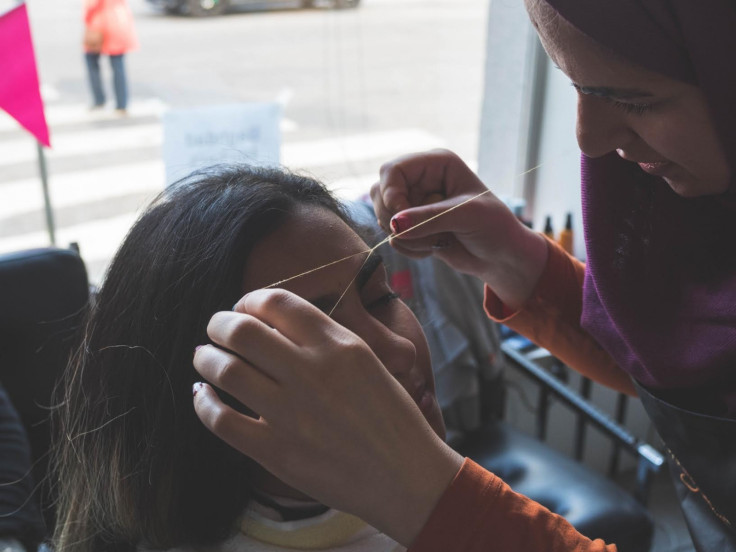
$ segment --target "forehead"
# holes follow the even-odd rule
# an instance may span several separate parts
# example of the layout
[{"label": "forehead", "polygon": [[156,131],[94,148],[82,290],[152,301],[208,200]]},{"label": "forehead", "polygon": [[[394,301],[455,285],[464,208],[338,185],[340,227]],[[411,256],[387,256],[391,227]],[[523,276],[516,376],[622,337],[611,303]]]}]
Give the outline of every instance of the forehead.
[{"label": "forehead", "polygon": [[[243,278],[243,291],[258,289],[368,249],[366,243],[338,216],[325,208],[312,206],[298,206],[275,231],[256,244],[246,262]],[[331,286],[346,285],[359,269],[364,260],[364,255],[358,255],[278,286],[306,297]]]},{"label": "forehead", "polygon": [[544,47],[551,59],[574,83],[582,86],[633,87],[655,89],[662,86],[670,86],[673,80],[632,63],[622,56],[605,47],[578,29],[561,16],[545,2],[537,0],[527,0],[527,9]]}]

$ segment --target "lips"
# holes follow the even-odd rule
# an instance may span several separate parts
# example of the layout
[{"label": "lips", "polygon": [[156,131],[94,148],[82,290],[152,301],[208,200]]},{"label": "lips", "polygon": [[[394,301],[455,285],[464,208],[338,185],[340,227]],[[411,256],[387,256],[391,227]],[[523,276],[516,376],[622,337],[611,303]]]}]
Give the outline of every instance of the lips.
[{"label": "lips", "polygon": [[672,164],[670,161],[638,161],[629,157],[629,154],[622,149],[618,148],[616,151],[623,160],[635,163],[645,172],[658,176],[666,176],[667,171],[671,170]]},{"label": "lips", "polygon": [[421,401],[427,389],[427,385],[426,382],[422,382],[416,386],[410,394],[410,395],[414,401],[418,406]]},{"label": "lips", "polygon": [[661,161],[659,162],[639,162],[637,163],[642,170],[650,174],[657,176],[665,176],[672,163],[665,161]]},{"label": "lips", "polygon": [[434,396],[426,382],[423,382],[414,389],[410,394],[411,397],[425,417],[429,420],[433,415],[433,406],[435,401]]}]

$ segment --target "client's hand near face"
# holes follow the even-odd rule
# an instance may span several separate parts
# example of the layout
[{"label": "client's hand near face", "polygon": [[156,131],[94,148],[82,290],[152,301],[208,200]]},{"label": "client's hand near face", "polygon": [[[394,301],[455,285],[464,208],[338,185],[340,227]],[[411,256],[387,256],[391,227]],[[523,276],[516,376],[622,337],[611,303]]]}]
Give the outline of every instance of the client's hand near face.
[{"label": "client's hand near face", "polygon": [[[206,426],[232,446],[255,459],[280,479],[330,506],[356,514],[402,543],[408,545],[431,513],[431,509],[458,470],[463,460],[442,443],[404,389],[385,369],[364,342],[305,301],[288,292],[277,290],[251,292],[238,306],[239,313],[217,313],[208,329],[211,339],[239,356],[209,345],[198,350],[194,365],[205,378],[259,413],[261,420],[249,418],[224,405],[210,387],[203,384],[195,398],[195,409]],[[271,357],[271,361],[255,367],[237,357],[257,358]],[[365,416],[366,411],[376,412],[375,404],[382,404],[377,416]],[[415,480],[406,480],[407,472],[415,474]],[[376,519],[374,512],[381,512],[381,519]]]},{"label": "client's hand near face", "polygon": [[205,425],[231,445],[256,460],[282,481],[333,507],[355,514],[405,545],[411,542],[463,462],[441,439],[445,429],[436,403],[428,350],[421,328],[409,309],[391,293],[380,259],[366,261],[366,253],[288,283],[285,289],[261,289],[270,283],[367,249],[365,243],[344,223],[326,210],[300,210],[273,235],[261,241],[252,253],[244,278],[244,291],[253,290],[239,301],[234,312],[219,312],[212,317],[207,333],[214,344],[197,349],[194,366],[211,384],[226,391],[259,414],[260,419],[246,417],[223,404],[210,386],[196,386],[195,409]]}]

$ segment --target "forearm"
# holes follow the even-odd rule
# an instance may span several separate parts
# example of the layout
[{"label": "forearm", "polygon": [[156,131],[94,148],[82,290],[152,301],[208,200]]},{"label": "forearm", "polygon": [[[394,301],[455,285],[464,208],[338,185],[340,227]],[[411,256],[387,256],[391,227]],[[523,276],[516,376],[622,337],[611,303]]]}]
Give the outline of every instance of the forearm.
[{"label": "forearm", "polygon": [[514,492],[499,478],[467,459],[435,508],[422,531],[409,548],[409,552],[445,552],[449,550],[456,552],[526,552],[532,550],[544,550],[550,552],[616,552],[616,547],[600,540],[592,541],[579,533],[564,519],[524,496]]},{"label": "forearm", "polygon": [[546,349],[569,366],[585,376],[618,391],[632,395],[636,393],[630,378],[616,363],[612,358],[579,324],[582,310],[582,289],[585,269],[583,263],[571,257],[552,241],[543,238],[549,252],[543,270],[531,295],[520,308],[511,308],[490,286],[486,288],[485,309],[491,318],[506,325]]}]

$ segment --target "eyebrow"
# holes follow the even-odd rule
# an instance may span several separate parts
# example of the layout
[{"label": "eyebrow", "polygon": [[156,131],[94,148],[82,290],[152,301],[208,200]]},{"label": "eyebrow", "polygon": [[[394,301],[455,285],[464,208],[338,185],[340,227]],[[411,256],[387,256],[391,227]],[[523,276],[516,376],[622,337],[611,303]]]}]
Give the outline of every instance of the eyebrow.
[{"label": "eyebrow", "polygon": [[[364,262],[354,280],[356,285],[359,290],[363,288],[373,275],[378,268],[383,264],[383,258],[377,254],[371,254]],[[324,312],[327,312],[334,308],[340,294],[338,293],[320,296],[308,301]]]},{"label": "eyebrow", "polygon": [[[600,86],[601,87],[591,86],[581,86],[571,81],[571,85],[582,94],[600,97],[624,99],[628,99],[647,98],[654,97],[654,94],[640,89],[632,88],[620,88]],[[555,62],[554,68],[562,72],[562,70]]]},{"label": "eyebrow", "polygon": [[373,254],[365,261],[356,278],[356,282],[358,289],[362,289],[377,269],[383,262],[383,258],[377,254]]},{"label": "eyebrow", "polygon": [[651,93],[640,89],[630,88],[596,87],[581,86],[574,83],[571,84],[581,93],[587,95],[610,98],[627,99],[647,98],[655,96]]}]

